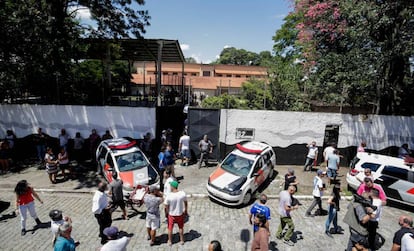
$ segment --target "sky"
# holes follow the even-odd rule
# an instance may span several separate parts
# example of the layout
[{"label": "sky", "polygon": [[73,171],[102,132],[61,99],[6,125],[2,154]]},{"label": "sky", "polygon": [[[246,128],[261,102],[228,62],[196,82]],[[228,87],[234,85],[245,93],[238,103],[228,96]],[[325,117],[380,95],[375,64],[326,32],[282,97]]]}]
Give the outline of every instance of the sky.
[{"label": "sky", "polygon": [[148,10],[151,17],[150,21],[151,25],[146,27],[146,33],[142,35],[148,39],[154,38],[178,40],[185,57],[193,57],[199,63],[209,63],[217,59],[222,50],[227,47],[233,47],[258,53],[262,51],[271,51],[274,44],[272,38],[283,23],[283,19],[291,10],[290,1],[286,0],[146,0],[144,6],[139,6],[139,9]]}]

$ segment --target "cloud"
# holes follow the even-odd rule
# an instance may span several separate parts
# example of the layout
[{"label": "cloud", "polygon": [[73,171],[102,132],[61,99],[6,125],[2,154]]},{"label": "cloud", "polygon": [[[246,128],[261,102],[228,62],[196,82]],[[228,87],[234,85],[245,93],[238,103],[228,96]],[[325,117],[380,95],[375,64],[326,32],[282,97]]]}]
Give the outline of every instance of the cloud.
[{"label": "cloud", "polygon": [[86,20],[91,19],[91,14],[89,8],[88,8],[84,6],[78,5],[80,6],[73,6],[69,7],[69,13],[74,12],[76,16],[76,18],[83,20]]},{"label": "cloud", "polygon": [[190,49],[190,45],[186,44],[180,44],[181,50],[185,51]]},{"label": "cloud", "polygon": [[225,49],[228,48],[233,47],[229,45],[225,45],[223,48]]},{"label": "cloud", "polygon": [[200,63],[201,62],[200,58],[200,54],[191,54],[190,58],[191,57],[195,59],[197,63]]}]

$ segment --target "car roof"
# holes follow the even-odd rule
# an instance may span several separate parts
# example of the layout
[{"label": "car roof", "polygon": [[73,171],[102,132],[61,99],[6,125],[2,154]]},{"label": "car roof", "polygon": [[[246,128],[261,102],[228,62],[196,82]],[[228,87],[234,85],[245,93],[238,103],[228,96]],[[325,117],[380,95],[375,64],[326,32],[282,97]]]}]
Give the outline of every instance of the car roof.
[{"label": "car roof", "polygon": [[135,141],[131,141],[127,139],[123,138],[118,138],[114,139],[109,139],[102,141],[102,145],[103,143],[105,145],[115,153],[116,152],[118,153],[127,151],[128,152],[132,151],[131,150],[135,151],[140,148],[138,148]]},{"label": "car roof", "polygon": [[360,160],[360,161],[367,162],[380,163],[378,164],[390,165],[399,167],[404,168],[411,168],[404,163],[404,159],[389,156],[385,155],[371,153],[365,152],[359,152],[358,151],[357,156]]},{"label": "car roof", "polygon": [[268,144],[261,142],[255,141],[251,141],[241,144],[236,144],[236,148],[234,149],[232,153],[250,159],[255,159],[257,155],[259,155],[265,150],[269,148],[271,148]]}]

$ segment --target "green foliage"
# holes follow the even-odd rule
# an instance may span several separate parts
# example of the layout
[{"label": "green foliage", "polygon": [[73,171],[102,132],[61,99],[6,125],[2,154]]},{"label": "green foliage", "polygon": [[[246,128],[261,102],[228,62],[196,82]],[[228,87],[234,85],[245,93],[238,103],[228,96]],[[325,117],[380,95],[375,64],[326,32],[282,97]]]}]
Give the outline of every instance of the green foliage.
[{"label": "green foliage", "polygon": [[[13,99],[26,95],[41,97],[45,103],[62,103],[75,99],[71,96],[72,90],[75,94],[80,90],[93,93],[94,86],[91,86],[91,90],[79,89],[74,79],[80,82],[79,76],[72,74],[78,71],[76,63],[85,48],[80,47],[80,39],[87,36],[113,38],[140,37],[145,31],[144,27],[148,24],[149,17],[147,12],[131,8],[132,4],[143,4],[143,0],[92,1],[88,0],[76,1],[20,0],[5,0],[0,3],[0,63],[0,101],[6,98]],[[97,27],[92,29],[75,18],[76,9],[88,8],[92,15],[92,19],[96,21]],[[112,87],[107,87],[106,94]],[[86,84],[84,88],[90,88]],[[102,95],[100,99],[106,97]]]},{"label": "green foliage", "polygon": [[239,98],[233,95],[223,94],[224,95],[217,96],[213,96],[205,98],[202,102],[201,105],[202,108],[226,109],[246,109],[247,107],[246,102],[248,101]]},{"label": "green foliage", "polygon": [[[310,2],[306,0],[298,0],[295,11],[292,15],[292,19],[299,17],[298,22],[294,27],[299,30],[296,40],[299,47],[292,47],[299,49],[304,59],[304,74],[308,75],[312,83],[308,94],[312,102],[318,102],[322,104],[367,107],[374,105],[377,114],[414,114],[414,103],[411,98],[414,93],[412,86],[413,82],[410,60],[413,54],[414,32],[414,1],[393,0],[379,1],[372,0],[368,1],[351,0],[334,2],[328,0],[324,1]],[[284,32],[282,36],[287,42],[293,33]]]},{"label": "green foliage", "polygon": [[229,48],[224,48],[220,54],[220,57],[212,64],[218,64],[241,65],[249,65],[260,66],[258,65],[264,66],[271,58],[272,57],[270,52],[268,51],[264,51],[259,53],[259,54],[245,50],[246,49],[237,49],[233,47],[227,47]]}]

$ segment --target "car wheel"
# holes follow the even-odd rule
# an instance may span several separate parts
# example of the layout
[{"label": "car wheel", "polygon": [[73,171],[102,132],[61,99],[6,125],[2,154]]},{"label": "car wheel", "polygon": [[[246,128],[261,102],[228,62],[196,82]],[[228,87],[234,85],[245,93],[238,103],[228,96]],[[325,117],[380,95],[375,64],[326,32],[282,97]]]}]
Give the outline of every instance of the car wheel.
[{"label": "car wheel", "polygon": [[250,191],[251,190],[247,191],[243,198],[243,205],[248,205],[252,198],[252,195]]}]

